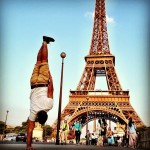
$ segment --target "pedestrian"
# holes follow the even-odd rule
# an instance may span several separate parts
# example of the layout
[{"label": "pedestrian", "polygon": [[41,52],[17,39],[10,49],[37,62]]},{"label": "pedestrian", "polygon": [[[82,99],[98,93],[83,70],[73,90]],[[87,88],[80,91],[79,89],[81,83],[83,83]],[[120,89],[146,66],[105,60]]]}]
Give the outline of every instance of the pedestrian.
[{"label": "pedestrian", "polygon": [[48,62],[48,51],[47,44],[49,44],[49,42],[54,42],[54,39],[49,37],[43,36],[43,42],[41,47],[38,53],[37,57],[37,61],[34,68],[31,78],[30,82],[31,86],[30,101],[30,114],[28,118],[27,137],[27,141],[26,150],[33,150],[35,149],[31,146],[32,140],[32,138],[33,130],[35,126],[35,121],[38,121],[41,125],[45,124],[46,121],[48,117],[47,112],[52,109],[53,105],[53,90],[54,92],[53,86],[53,82],[49,67]]},{"label": "pedestrian", "polygon": [[90,144],[95,145],[96,145],[96,135],[94,130],[91,136],[92,138],[92,143]]},{"label": "pedestrian", "polygon": [[132,118],[130,118],[128,124],[127,129],[128,127],[129,141],[129,146],[132,148],[136,148],[137,142],[137,137],[136,130],[136,126],[132,120]]},{"label": "pedestrian", "polygon": [[111,145],[115,143],[112,141],[115,141],[111,138],[114,138],[112,136],[113,134],[110,127],[109,127],[106,133],[107,141],[109,145]]},{"label": "pedestrian", "polygon": [[127,128],[127,124],[125,127],[123,138],[123,145],[124,147],[128,147],[129,145],[129,137]]},{"label": "pedestrian", "polygon": [[122,137],[118,136],[117,137],[117,143],[118,147],[121,147],[122,145]]},{"label": "pedestrian", "polygon": [[91,135],[90,131],[88,130],[87,129],[86,138],[86,144],[89,145],[90,145]]},{"label": "pedestrian", "polygon": [[71,127],[70,125],[68,134],[67,138],[69,141],[69,143],[73,143],[73,142],[75,138],[75,134],[72,126]]},{"label": "pedestrian", "polygon": [[62,132],[62,128],[60,126],[59,136],[61,145],[63,142],[63,137]]},{"label": "pedestrian", "polygon": [[101,136],[98,137],[97,146],[103,146],[103,137]]},{"label": "pedestrian", "polygon": [[75,132],[76,140],[76,144],[79,144],[80,143],[81,129],[82,126],[80,122],[77,120],[78,121],[74,124]]},{"label": "pedestrian", "polygon": [[97,127],[99,131],[99,135],[101,135],[101,119],[98,119]]},{"label": "pedestrian", "polygon": [[117,129],[118,128],[114,127],[113,135],[114,141],[114,145],[117,145],[117,135],[118,131],[117,133]]},{"label": "pedestrian", "polygon": [[103,146],[105,142],[106,143],[107,143],[106,134],[107,128],[107,124],[105,119],[103,118],[102,117],[101,128],[101,135],[103,138]]},{"label": "pedestrian", "polygon": [[68,133],[69,129],[69,126],[66,119],[65,121],[64,119],[64,123],[62,125],[62,143],[60,144],[65,144],[66,146]]},{"label": "pedestrian", "polygon": [[96,140],[96,146],[97,144],[100,133],[100,127],[98,125],[95,132]]}]

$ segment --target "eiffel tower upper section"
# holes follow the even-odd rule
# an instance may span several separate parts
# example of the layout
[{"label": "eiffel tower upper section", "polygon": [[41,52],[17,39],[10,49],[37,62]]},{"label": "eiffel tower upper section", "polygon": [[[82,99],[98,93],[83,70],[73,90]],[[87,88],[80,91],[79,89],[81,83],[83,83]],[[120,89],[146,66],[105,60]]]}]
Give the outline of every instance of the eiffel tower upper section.
[{"label": "eiffel tower upper section", "polygon": [[106,78],[108,89],[105,89],[109,91],[109,94],[112,90],[114,92],[110,94],[115,94],[116,94],[116,90],[119,95],[126,94],[125,91],[123,93],[122,88],[117,76],[114,65],[115,65],[115,58],[110,52],[107,29],[106,19],[105,0],[96,0],[95,8],[95,12],[94,21],[93,31],[90,49],[89,53],[90,54],[85,57],[86,65],[83,73],[79,83],[76,90],[80,91],[81,90],[89,91],[92,90],[96,90],[94,89],[95,87],[96,77],[99,76],[106,76]]},{"label": "eiffel tower upper section", "polygon": [[107,27],[106,20],[105,2],[104,0],[103,0],[96,0],[95,13],[94,17],[94,21],[93,32],[91,45],[90,49],[90,53],[88,54],[93,55],[110,55],[110,51],[108,39]]}]

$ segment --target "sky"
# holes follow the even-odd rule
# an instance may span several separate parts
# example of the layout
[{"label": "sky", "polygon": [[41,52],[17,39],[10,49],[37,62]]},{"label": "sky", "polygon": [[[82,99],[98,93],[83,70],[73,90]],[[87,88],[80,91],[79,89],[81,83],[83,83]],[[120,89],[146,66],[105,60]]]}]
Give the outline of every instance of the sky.
[{"label": "sky", "polygon": [[[94,0],[22,0],[1,0],[0,3],[0,82],[0,120],[5,122],[6,115],[6,111],[9,110],[6,124],[14,126],[21,125],[22,122],[27,120],[29,114],[30,102],[29,98],[30,94],[30,79],[37,55],[42,43],[42,36],[45,35],[53,37],[56,41],[48,45],[49,53],[49,64],[54,84],[54,104],[53,109],[48,112],[48,119],[46,123],[51,125],[57,119],[60,84],[61,68],[61,62],[62,60],[60,56],[61,52],[67,53],[64,62],[63,93],[62,94],[62,111],[69,101],[69,90],[75,90],[79,82],[85,66],[85,62],[84,58],[89,52],[91,42],[93,25],[93,16],[95,4]],[[123,90],[129,90],[131,104],[146,126],[150,126],[150,109],[149,111],[150,101],[149,99],[150,95],[149,78],[150,74],[149,57],[150,56],[149,49],[149,26],[150,21],[149,10],[149,0],[106,0],[107,22],[108,34],[111,53],[115,56],[115,69]]]}]

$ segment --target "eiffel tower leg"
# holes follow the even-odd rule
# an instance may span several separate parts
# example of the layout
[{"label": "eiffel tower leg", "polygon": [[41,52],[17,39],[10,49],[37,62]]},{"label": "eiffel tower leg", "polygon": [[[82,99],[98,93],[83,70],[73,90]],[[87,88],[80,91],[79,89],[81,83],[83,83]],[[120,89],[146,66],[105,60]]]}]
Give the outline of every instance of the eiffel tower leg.
[{"label": "eiffel tower leg", "polygon": [[93,132],[97,131],[96,130],[96,116],[93,121]]}]

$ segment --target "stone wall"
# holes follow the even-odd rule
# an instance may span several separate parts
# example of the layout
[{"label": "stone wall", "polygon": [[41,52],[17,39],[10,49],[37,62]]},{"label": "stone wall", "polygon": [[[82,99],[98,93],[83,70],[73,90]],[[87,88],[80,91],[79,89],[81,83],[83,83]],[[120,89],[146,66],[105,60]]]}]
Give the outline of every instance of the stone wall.
[{"label": "stone wall", "polygon": [[139,132],[138,146],[138,148],[149,149],[150,149],[150,127],[149,127],[145,129],[144,130]]}]

